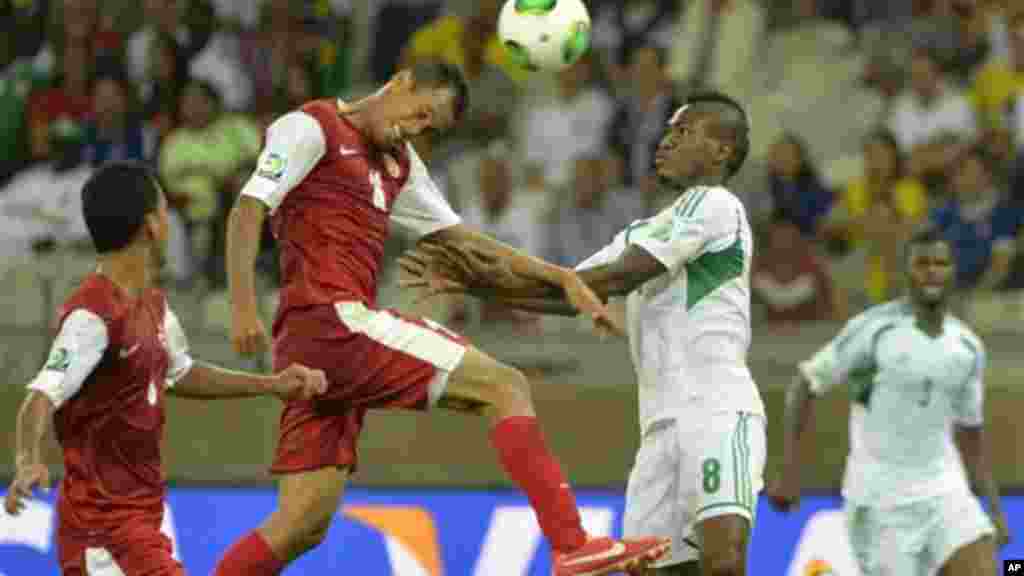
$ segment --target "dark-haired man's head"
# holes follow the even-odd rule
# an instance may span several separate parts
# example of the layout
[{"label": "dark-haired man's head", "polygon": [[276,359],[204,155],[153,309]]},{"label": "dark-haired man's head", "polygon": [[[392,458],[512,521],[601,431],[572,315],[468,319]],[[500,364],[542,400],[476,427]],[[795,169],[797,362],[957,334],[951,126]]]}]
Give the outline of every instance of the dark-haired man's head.
[{"label": "dark-haired man's head", "polygon": [[153,256],[153,264],[160,266],[163,262],[168,234],[168,217],[166,200],[154,172],[143,164],[135,162],[117,162],[103,165],[88,180],[82,188],[82,202],[84,219],[95,249],[101,256],[136,249]]},{"label": "dark-haired man's head", "polygon": [[724,94],[713,92],[692,95],[670,120],[668,130],[657,149],[655,167],[658,178],[664,184],[677,189],[683,189],[696,184],[722,184],[734,175],[742,166],[749,152],[749,123],[745,112],[739,103]]},{"label": "dark-haired man's head", "polygon": [[911,301],[916,303],[934,307],[946,304],[953,286],[955,261],[951,245],[938,228],[930,226],[916,231],[907,242],[905,256],[908,279],[908,290]]},{"label": "dark-haired man's head", "polygon": [[392,148],[407,140],[428,132],[442,133],[454,127],[462,117],[468,105],[468,86],[461,72],[455,67],[445,63],[432,61],[417,64],[410,68],[399,72],[370,100],[374,103],[358,109],[366,116],[366,134],[377,148]]}]

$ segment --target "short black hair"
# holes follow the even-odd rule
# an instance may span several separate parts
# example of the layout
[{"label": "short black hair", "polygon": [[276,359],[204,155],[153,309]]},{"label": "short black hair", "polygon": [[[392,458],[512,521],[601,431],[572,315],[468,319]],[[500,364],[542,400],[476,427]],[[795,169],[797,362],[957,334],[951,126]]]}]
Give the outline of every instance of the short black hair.
[{"label": "short black hair", "polygon": [[946,236],[945,232],[942,228],[931,223],[927,223],[914,230],[906,242],[904,249],[904,257],[905,263],[909,264],[911,251],[914,246],[924,246],[939,243],[945,243],[949,244],[949,240]]},{"label": "short black hair", "polygon": [[695,106],[715,114],[718,127],[727,134],[733,146],[733,154],[727,165],[728,177],[735,175],[743,165],[749,153],[750,147],[750,126],[746,112],[740,103],[733,98],[721,92],[715,91],[704,91],[694,93],[688,96],[685,103],[688,106]]},{"label": "short black hair", "polygon": [[152,169],[139,162],[114,162],[103,165],[92,174],[82,188],[82,206],[84,219],[96,251],[100,254],[120,250],[129,245],[143,225],[145,216],[159,207],[160,188],[156,176]]},{"label": "short black hair", "polygon": [[432,89],[450,89],[453,95],[453,106],[454,118],[457,123],[463,116],[469,105],[469,88],[464,76],[458,68],[442,61],[431,60],[415,64],[411,70],[417,89],[427,88]]}]

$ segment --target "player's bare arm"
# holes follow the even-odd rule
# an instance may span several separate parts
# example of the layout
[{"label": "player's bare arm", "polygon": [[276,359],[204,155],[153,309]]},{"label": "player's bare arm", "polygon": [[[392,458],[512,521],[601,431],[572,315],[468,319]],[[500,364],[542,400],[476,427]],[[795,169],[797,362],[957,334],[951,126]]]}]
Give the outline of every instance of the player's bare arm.
[{"label": "player's bare arm", "polygon": [[36,391],[30,391],[20,409],[17,417],[15,455],[15,477],[6,495],[4,506],[7,513],[13,516],[18,514],[25,508],[24,500],[32,497],[32,490],[37,486],[47,491],[50,485],[49,472],[43,460],[42,442],[55,408],[53,402],[45,395]]},{"label": "player's bare arm", "polygon": [[[575,315],[579,309],[573,305],[572,295],[564,283],[560,285],[544,279],[545,270],[529,268],[536,266],[558,268],[550,264],[522,254],[493,240],[495,248],[476,244],[475,238],[464,244],[449,243],[440,251],[427,245],[403,257],[402,266],[411,278],[405,286],[430,286],[439,291],[453,290],[462,291],[478,297],[496,298],[506,305],[534,312],[563,315]],[[562,274],[573,274],[603,302],[612,297],[626,295],[645,283],[667,271],[664,265],[640,246],[630,246],[619,258],[609,264],[597,266],[576,272],[560,268]]]},{"label": "player's bare arm", "polygon": [[421,239],[421,245],[425,248],[435,247],[432,258],[449,258],[451,271],[460,270],[465,273],[466,286],[476,286],[478,290],[492,290],[499,296],[532,298],[561,295],[574,309],[587,314],[600,327],[618,333],[623,333],[602,301],[575,271],[548,263],[517,250],[486,235],[459,224],[438,231]]},{"label": "player's bare arm", "polygon": [[789,511],[798,508],[800,497],[800,474],[801,470],[800,443],[801,436],[808,426],[812,416],[812,402],[814,398],[810,391],[810,384],[805,376],[799,374],[787,389],[785,402],[783,452],[783,458],[777,479],[768,489],[769,500],[781,511]]},{"label": "player's bare arm", "polygon": [[256,354],[263,350],[267,340],[267,334],[259,315],[259,309],[255,285],[255,264],[258,254],[263,226],[266,215],[266,205],[258,199],[242,195],[238,199],[229,217],[228,222],[226,256],[232,312],[232,326],[231,339],[236,352],[245,355]]},{"label": "player's bare arm", "polygon": [[990,514],[996,529],[996,544],[1001,547],[1009,543],[1010,539],[1007,520],[1001,505],[1000,492],[992,473],[985,438],[983,426],[971,426],[957,425],[956,430],[956,443],[967,471],[977,493],[988,501]]},{"label": "player's bare arm", "polygon": [[327,386],[324,372],[296,364],[274,375],[260,375],[230,370],[209,364],[196,362],[189,370],[167,393],[178,397],[207,400],[254,397],[273,395],[283,400],[308,399],[323,393]]}]

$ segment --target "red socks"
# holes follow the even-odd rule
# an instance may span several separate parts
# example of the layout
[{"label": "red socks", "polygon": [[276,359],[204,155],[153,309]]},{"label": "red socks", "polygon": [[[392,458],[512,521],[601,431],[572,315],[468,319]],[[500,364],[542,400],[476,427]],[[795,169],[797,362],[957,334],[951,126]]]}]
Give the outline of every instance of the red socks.
[{"label": "red socks", "polygon": [[548,450],[543,434],[535,417],[515,416],[503,419],[496,424],[490,434],[491,441],[498,453],[500,461],[507,474],[526,494],[537,516],[539,525],[555,550],[559,552],[569,552],[583,545],[586,540],[586,534],[583,530],[574,495],[567,482],[558,463]]},{"label": "red socks", "polygon": [[214,576],[277,576],[285,568],[287,563],[277,558],[266,541],[258,532],[254,531],[232,545],[218,563],[214,571]]}]

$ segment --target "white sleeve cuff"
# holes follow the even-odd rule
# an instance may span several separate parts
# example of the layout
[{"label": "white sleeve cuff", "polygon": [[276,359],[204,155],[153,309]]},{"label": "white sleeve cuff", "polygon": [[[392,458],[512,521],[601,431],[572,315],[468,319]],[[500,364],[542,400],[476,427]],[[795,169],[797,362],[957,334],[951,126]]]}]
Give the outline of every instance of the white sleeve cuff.
[{"label": "white sleeve cuff", "polygon": [[64,373],[53,371],[43,369],[35,377],[26,388],[40,393],[47,397],[55,407],[60,407],[66,400],[63,389]]}]

